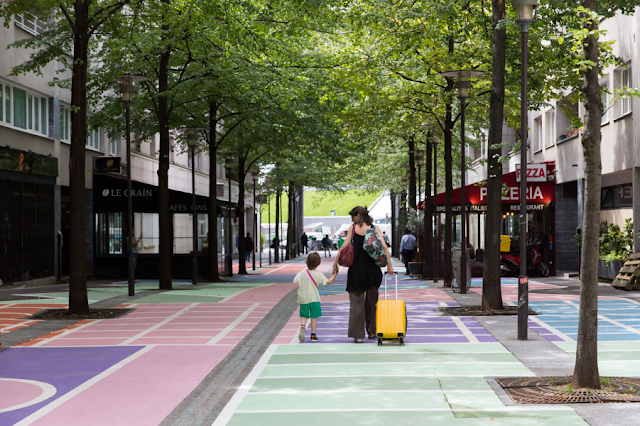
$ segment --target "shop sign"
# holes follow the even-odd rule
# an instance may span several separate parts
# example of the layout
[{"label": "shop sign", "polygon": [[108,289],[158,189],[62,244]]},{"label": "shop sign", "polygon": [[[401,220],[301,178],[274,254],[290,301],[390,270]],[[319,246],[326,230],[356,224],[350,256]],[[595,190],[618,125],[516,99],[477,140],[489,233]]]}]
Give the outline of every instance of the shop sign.
[{"label": "shop sign", "polygon": [[[192,212],[192,204],[183,204],[179,203],[181,204],[174,204],[170,205],[169,210],[172,212]],[[208,210],[207,205],[200,204],[196,204],[196,211],[201,212],[207,212]]]},{"label": "shop sign", "polygon": [[[528,182],[547,182],[547,171],[546,164],[527,164],[527,173],[526,177]],[[521,174],[520,166],[518,163],[516,166],[516,182],[520,182],[520,178]]]},{"label": "shop sign", "polygon": [[[539,185],[532,185],[527,187],[526,195],[527,201],[534,201],[543,202],[545,199],[542,189]],[[509,186],[503,193],[502,197],[502,201],[520,201],[520,186]],[[480,201],[483,202],[485,201],[487,194],[487,187],[481,187],[480,190]]]},{"label": "shop sign", "polygon": [[[528,211],[543,211],[544,209],[544,204],[527,204],[526,209]],[[520,211],[521,206],[519,205],[521,204],[511,204],[509,208],[510,208],[510,211]]]},{"label": "shop sign", "polygon": [[120,157],[94,157],[94,173],[120,173]]},{"label": "shop sign", "polygon": [[[112,189],[106,188],[102,190],[102,197],[128,197],[128,189]],[[132,197],[152,197],[154,192],[150,189],[132,189]]]}]

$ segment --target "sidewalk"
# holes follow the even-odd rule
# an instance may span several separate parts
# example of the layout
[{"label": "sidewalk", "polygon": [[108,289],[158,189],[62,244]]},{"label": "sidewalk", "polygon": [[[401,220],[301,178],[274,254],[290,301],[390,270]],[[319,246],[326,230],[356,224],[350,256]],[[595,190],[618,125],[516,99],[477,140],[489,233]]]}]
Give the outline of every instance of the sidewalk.
[{"label": "sidewalk", "polygon": [[[467,296],[453,293],[436,284],[399,276],[399,297],[407,302],[408,328],[405,347],[392,343],[379,347],[373,339],[357,346],[346,335],[349,308],[344,267],[332,286],[320,287],[324,312],[318,323],[319,343],[298,342],[299,317],[292,277],[306,266],[300,257],[293,261],[256,269],[254,275],[234,276],[232,282],[181,286],[171,291],[158,291],[156,282],[139,282],[134,301],[127,298],[126,284],[90,289],[89,297],[94,307],[124,307],[136,310],[118,319],[79,321],[61,328],[24,317],[47,307],[66,307],[66,293],[43,293],[0,302],[0,338],[4,349],[7,341],[25,340],[0,353],[0,425],[231,425],[413,425],[419,424],[440,425],[640,425],[639,404],[514,405],[492,378],[499,376],[571,375],[574,364],[578,297],[572,289],[576,282],[531,283],[530,306],[543,315],[530,317],[529,341],[517,341],[515,317],[438,317],[435,307],[480,304],[481,282],[476,282]],[[600,298],[600,375],[640,376],[640,304],[621,293]],[[516,304],[517,284],[507,278],[502,285],[505,304]],[[318,269],[329,272],[333,258],[327,258]]]}]

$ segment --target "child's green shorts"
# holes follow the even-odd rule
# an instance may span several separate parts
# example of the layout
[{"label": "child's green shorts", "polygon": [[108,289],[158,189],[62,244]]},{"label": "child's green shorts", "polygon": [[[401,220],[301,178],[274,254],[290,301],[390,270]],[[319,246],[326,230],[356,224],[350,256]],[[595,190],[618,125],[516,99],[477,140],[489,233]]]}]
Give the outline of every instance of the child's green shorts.
[{"label": "child's green shorts", "polygon": [[311,318],[317,318],[322,316],[321,311],[321,302],[311,302],[313,303],[303,304],[300,305],[300,317]]}]

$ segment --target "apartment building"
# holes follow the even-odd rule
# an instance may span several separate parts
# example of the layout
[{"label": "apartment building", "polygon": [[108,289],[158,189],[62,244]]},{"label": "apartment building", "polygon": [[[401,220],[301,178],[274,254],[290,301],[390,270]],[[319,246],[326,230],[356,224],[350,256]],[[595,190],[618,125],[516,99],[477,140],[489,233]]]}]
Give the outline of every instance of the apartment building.
[{"label": "apartment building", "polygon": [[[59,62],[51,62],[42,69],[42,74],[10,75],[13,68],[27,60],[30,52],[25,49],[7,48],[13,42],[37,35],[46,24],[31,16],[16,16],[7,28],[0,26],[0,50],[4,59],[0,62],[0,280],[5,284],[37,280],[43,283],[54,283],[69,273],[68,245],[64,243],[75,229],[69,219],[69,154],[71,130],[71,91],[52,84],[56,79],[68,79],[70,75]],[[88,129],[85,166],[86,174],[86,261],[88,274],[101,278],[126,278],[126,255],[124,230],[126,226],[126,142],[119,140],[110,140],[102,129]],[[151,141],[132,146],[131,175],[133,182],[134,225],[137,235],[143,234],[136,273],[138,277],[157,278],[159,224],[157,195],[158,137]],[[192,251],[191,157],[177,145],[172,145],[169,174],[171,209],[173,277],[190,277],[191,268],[182,266]],[[209,192],[209,160],[207,152],[198,152],[194,158],[197,201],[198,240],[197,255],[203,256],[201,274],[207,276],[206,252],[210,244],[208,232],[207,203]],[[224,167],[217,165],[213,171],[217,178],[216,193],[221,205],[218,214],[218,234],[215,239],[220,253],[219,269],[223,269],[224,243],[227,221],[232,222],[233,237],[237,232],[238,182],[232,182],[230,195]],[[101,157],[121,158],[120,168],[110,172],[100,172],[94,168],[96,159]],[[252,215],[248,215],[248,229],[252,229]],[[100,108],[90,104],[89,110]]]},{"label": "apartment building", "polygon": [[[546,196],[541,200],[527,199],[534,205],[539,201],[544,201],[544,210],[528,212],[528,232],[531,237],[537,232],[542,232],[551,253],[551,259],[559,270],[578,270],[578,246],[572,239],[582,225],[584,182],[583,151],[581,143],[581,129],[572,127],[571,116],[585,117],[584,103],[574,101],[570,93],[565,93],[563,97],[550,102],[549,106],[539,111],[529,111],[528,169],[532,167],[547,170],[546,181],[555,183],[555,193],[552,201]],[[601,120],[602,142],[601,146],[602,166],[602,184],[601,219],[622,226],[627,218],[633,218],[637,234],[640,223],[640,124],[633,119],[633,110],[640,111],[640,98],[622,99],[614,92],[623,88],[637,87],[640,76],[638,29],[640,25],[640,13],[630,16],[619,15],[603,22],[600,27],[608,32],[603,40],[615,40],[612,53],[624,59],[625,65],[612,67],[603,70],[600,82],[605,110]],[[520,154],[507,147],[502,154],[509,158],[503,167],[503,174],[515,173],[520,161]],[[506,210],[504,214],[503,232],[519,234],[519,214]],[[476,167],[467,173],[467,180],[472,185],[486,178],[486,167],[476,160]],[[477,160],[486,156],[486,141],[480,150],[471,148],[468,155]],[[504,141],[516,142],[515,132],[504,125]]]}]

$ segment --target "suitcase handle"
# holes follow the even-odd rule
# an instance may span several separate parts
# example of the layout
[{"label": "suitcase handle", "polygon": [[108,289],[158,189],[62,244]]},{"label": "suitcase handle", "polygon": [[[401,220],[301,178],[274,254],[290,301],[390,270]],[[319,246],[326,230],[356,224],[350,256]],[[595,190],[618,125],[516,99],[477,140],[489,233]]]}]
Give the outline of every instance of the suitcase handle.
[{"label": "suitcase handle", "polygon": [[[395,276],[395,293],[396,297],[394,298],[398,299],[398,273],[394,271],[393,275]],[[385,301],[387,298],[387,277],[388,273],[384,270],[384,289]]]}]

